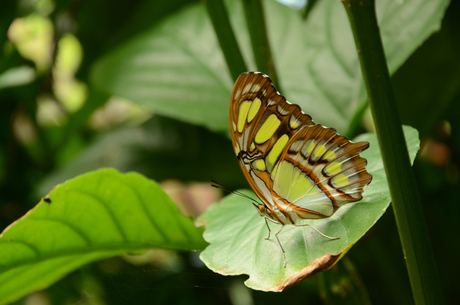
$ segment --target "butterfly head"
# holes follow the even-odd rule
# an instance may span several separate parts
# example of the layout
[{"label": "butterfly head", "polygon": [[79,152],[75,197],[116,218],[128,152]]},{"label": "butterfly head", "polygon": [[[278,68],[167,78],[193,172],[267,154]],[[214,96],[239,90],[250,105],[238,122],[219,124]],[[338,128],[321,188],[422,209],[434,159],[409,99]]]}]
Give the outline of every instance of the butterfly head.
[{"label": "butterfly head", "polygon": [[269,209],[265,204],[261,203],[256,203],[252,202],[252,203],[262,217],[267,217],[272,218],[269,215]]}]

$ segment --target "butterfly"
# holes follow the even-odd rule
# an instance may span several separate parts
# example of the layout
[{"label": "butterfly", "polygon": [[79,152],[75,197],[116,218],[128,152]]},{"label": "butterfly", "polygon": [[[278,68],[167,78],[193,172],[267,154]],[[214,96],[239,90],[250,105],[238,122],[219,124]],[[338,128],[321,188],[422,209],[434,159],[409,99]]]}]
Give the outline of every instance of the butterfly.
[{"label": "butterfly", "polygon": [[[247,72],[240,75],[235,84],[231,95],[230,108],[230,129],[233,148],[244,175],[261,202],[253,203],[259,214],[264,218],[269,231],[267,239],[270,239],[270,228],[267,221],[281,225],[281,229],[275,234],[284,256],[284,267],[286,267],[286,255],[278,236],[285,225],[306,226],[310,224],[297,224],[300,219],[318,219],[330,217],[341,206],[347,203],[361,200],[364,187],[370,183],[372,177],[366,170],[367,161],[359,154],[370,146],[368,142],[352,143],[347,137],[339,135],[335,129],[314,123],[311,117],[303,112],[299,106],[288,102],[276,89],[268,76],[258,72]],[[336,239],[340,237],[329,237],[310,225],[318,233],[330,239]]]}]

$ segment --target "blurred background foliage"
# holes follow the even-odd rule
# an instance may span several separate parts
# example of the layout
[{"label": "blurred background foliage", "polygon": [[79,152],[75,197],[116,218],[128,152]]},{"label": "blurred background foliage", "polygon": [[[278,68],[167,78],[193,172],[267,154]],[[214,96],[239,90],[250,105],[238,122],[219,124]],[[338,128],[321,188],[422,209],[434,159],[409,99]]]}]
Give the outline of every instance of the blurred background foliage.
[{"label": "blurred background foliage", "polygon": [[[195,217],[221,196],[205,184],[212,178],[232,188],[248,187],[234,157],[230,141],[226,135],[157,114],[118,96],[111,96],[96,89],[90,75],[96,61],[176,12],[197,1],[183,0],[84,1],[80,0],[3,0],[0,15],[1,46],[0,70],[0,226],[2,230],[29,210],[58,183],[82,173],[102,167],[114,167],[121,171],[136,171],[160,182],[185,214]],[[155,249],[139,257],[129,255],[88,265],[74,272],[44,291],[33,293],[15,303],[20,304],[92,304],[163,303],[192,304],[207,303],[232,304],[322,304],[337,303],[412,304],[411,293],[394,218],[390,208],[383,217],[334,269],[310,279],[281,294],[265,293],[250,290],[243,285],[244,277],[223,277],[208,271],[199,260],[197,253],[184,253]],[[455,253],[459,251],[457,218],[460,213],[459,173],[460,159],[460,26],[460,3],[453,0],[446,12],[440,31],[432,35],[399,69],[392,78],[398,101],[398,111],[403,122],[419,129],[422,147],[414,166],[438,265],[447,299],[454,303],[460,299],[456,284],[459,270]],[[305,3],[299,0],[294,8],[302,10]],[[223,79],[231,77],[227,71],[222,71]]]}]

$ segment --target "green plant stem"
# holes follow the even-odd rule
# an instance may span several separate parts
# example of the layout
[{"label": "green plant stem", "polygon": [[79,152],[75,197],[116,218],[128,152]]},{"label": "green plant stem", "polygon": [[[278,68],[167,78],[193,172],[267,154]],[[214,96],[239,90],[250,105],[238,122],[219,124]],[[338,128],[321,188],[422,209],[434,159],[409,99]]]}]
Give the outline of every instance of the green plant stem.
[{"label": "green plant stem", "polygon": [[374,121],[391,194],[397,224],[412,288],[413,296],[416,304],[443,304],[444,300],[426,223],[414,175],[411,167],[399,117],[396,108],[395,96],[392,88],[376,18],[374,0],[343,0],[353,33]]},{"label": "green plant stem", "polygon": [[243,0],[243,4],[246,17],[246,21],[251,38],[252,47],[257,67],[259,71],[268,74],[279,91],[282,92],[278,79],[270,49],[266,27],[263,6],[260,0]]},{"label": "green plant stem", "polygon": [[225,6],[222,0],[202,0],[207,10],[217,36],[221,48],[224,54],[225,59],[231,75],[235,81],[241,73],[247,71],[247,67],[245,63],[231,26]]},{"label": "green plant stem", "polygon": [[302,12],[302,15],[303,19],[307,19],[309,14],[313,8],[317,1],[318,0],[308,0]]}]

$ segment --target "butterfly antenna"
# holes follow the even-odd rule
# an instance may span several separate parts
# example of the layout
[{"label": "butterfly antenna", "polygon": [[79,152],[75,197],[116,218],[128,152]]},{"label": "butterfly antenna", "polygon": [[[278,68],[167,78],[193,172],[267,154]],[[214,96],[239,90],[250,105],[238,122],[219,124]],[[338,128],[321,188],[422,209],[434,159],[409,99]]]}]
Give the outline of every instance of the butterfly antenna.
[{"label": "butterfly antenna", "polygon": [[253,198],[239,191],[235,190],[234,190],[223,185],[214,180],[210,179],[211,183],[211,186],[216,188],[221,189],[227,192],[235,194],[248,199],[259,203],[262,204],[260,201]]}]

